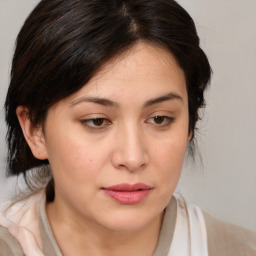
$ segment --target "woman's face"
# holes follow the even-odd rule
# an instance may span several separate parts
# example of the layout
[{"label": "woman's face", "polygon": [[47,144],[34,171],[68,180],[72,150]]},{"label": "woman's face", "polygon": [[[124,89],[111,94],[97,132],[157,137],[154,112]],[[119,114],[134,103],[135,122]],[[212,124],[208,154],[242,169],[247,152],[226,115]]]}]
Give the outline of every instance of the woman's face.
[{"label": "woman's face", "polygon": [[44,149],[51,166],[55,182],[55,200],[52,205],[56,207],[58,213],[71,215],[76,220],[92,223],[111,230],[122,231],[128,231],[137,230],[146,226],[159,217],[168,203],[178,182],[189,137],[188,126],[188,101],[184,74],[171,54],[160,48],[143,43],[139,43],[130,50],[104,65],[100,71],[80,90],[73,95],[59,102],[49,109],[45,124],[44,143]]}]

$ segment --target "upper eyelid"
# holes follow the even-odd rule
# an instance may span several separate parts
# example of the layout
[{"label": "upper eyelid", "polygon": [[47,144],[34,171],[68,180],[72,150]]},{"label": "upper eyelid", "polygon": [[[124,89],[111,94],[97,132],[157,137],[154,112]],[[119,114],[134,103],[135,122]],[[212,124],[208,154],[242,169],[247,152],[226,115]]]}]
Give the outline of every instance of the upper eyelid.
[{"label": "upper eyelid", "polygon": [[83,119],[93,119],[102,118],[109,119],[105,116],[107,115],[103,113],[88,113],[90,114],[82,115],[78,118]]},{"label": "upper eyelid", "polygon": [[84,115],[78,118],[80,121],[85,121],[83,122],[97,119],[102,119],[109,120],[110,122],[110,118],[106,117],[106,115],[102,114],[87,114],[89,115]]},{"label": "upper eyelid", "polygon": [[[96,115],[98,116],[93,117],[89,117],[83,116],[81,119],[80,117],[81,121],[86,121],[98,119],[103,119],[113,122],[110,120],[111,119],[106,117],[100,116]],[[152,118],[159,117],[164,117],[172,119],[174,119],[174,117],[166,114],[151,114],[145,119],[148,120]]]},{"label": "upper eyelid", "polygon": [[[157,124],[155,125],[159,126],[163,125],[161,126],[167,125],[172,123],[173,121],[174,123],[175,118],[170,116],[164,115],[157,115],[153,116],[147,119],[147,123],[148,121],[150,123],[148,120],[153,119],[157,117],[163,117],[168,120],[165,120],[165,124]],[[166,123],[167,121],[167,124]]]},{"label": "upper eyelid", "polygon": [[103,119],[103,120],[111,122],[108,118],[100,117],[97,117],[93,118],[85,118],[81,119],[82,122],[86,122],[95,120],[99,119]]},{"label": "upper eyelid", "polygon": [[170,116],[170,117],[175,115],[177,112],[177,110],[176,109],[172,109],[163,107],[158,108],[160,107],[152,109],[150,112],[147,112],[147,116],[149,117],[158,116]]},{"label": "upper eyelid", "polygon": [[89,120],[102,119],[110,120],[108,118],[99,116],[94,116],[96,117],[82,117],[81,120],[86,120],[84,121]]},{"label": "upper eyelid", "polygon": [[173,119],[175,118],[170,116],[164,115],[155,115],[153,116],[148,118],[147,120],[152,119],[158,117],[163,117],[169,119]]},{"label": "upper eyelid", "polygon": [[149,114],[146,119],[148,119],[156,117],[161,117],[174,118],[174,116],[175,114],[168,111],[164,111],[160,110],[162,111],[155,111]]}]

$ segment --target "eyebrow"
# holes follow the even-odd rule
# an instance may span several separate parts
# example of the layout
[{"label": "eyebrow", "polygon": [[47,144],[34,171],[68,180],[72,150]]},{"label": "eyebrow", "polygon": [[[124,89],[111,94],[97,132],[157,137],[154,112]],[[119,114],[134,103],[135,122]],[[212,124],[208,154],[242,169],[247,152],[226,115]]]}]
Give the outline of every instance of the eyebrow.
[{"label": "eyebrow", "polygon": [[178,100],[182,102],[183,102],[183,98],[179,95],[175,93],[170,93],[166,95],[165,95],[152,99],[149,100],[145,102],[144,107],[148,107],[165,101],[174,100]]},{"label": "eyebrow", "polygon": [[110,107],[117,107],[115,108],[119,107],[119,104],[118,103],[105,98],[93,97],[83,97],[81,98],[80,98],[70,103],[72,104],[69,105],[73,106],[83,102],[88,102],[97,104]]},{"label": "eyebrow", "polygon": [[[71,107],[84,102],[88,102],[98,104],[103,106],[119,108],[119,104],[118,103],[111,100],[105,98],[95,97],[82,97],[70,103]],[[178,100],[182,102],[183,102],[183,98],[177,94],[175,93],[169,93],[169,94],[154,98],[149,100],[144,103],[143,107],[146,108],[156,104],[158,104],[165,101],[174,100]]]}]

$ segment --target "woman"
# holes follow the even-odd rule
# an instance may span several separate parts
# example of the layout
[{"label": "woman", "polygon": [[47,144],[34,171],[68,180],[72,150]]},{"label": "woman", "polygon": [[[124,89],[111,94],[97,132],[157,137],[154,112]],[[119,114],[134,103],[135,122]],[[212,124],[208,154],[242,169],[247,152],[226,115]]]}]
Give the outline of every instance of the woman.
[{"label": "woman", "polygon": [[23,174],[31,191],[30,196],[7,207],[0,219],[0,248],[3,255],[164,255],[256,255],[256,236],[251,232],[216,220],[187,202],[180,196],[172,196],[179,179],[184,157],[187,150],[193,153],[193,143],[195,127],[198,118],[198,110],[204,106],[204,92],[210,79],[211,70],[206,56],[200,47],[194,23],[188,13],[174,1],[158,0],[114,1],[94,0],[42,0],[27,19],[18,36],[12,67],[11,80],[5,104],[9,152],[9,175]]}]

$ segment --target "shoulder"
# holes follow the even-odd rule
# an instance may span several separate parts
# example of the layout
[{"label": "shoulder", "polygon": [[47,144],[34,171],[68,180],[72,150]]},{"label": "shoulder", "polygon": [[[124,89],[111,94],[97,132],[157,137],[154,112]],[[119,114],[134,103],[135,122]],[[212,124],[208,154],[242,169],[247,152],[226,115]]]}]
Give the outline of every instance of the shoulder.
[{"label": "shoulder", "polygon": [[256,256],[256,233],[253,232],[241,227],[221,221],[211,216],[203,211],[203,215],[204,215],[207,232],[208,242],[209,256],[222,256],[220,255],[231,256],[235,255],[238,256]]},{"label": "shoulder", "polygon": [[21,247],[17,240],[11,235],[7,228],[4,227],[0,225],[0,256],[23,256],[24,254],[22,251]]}]

